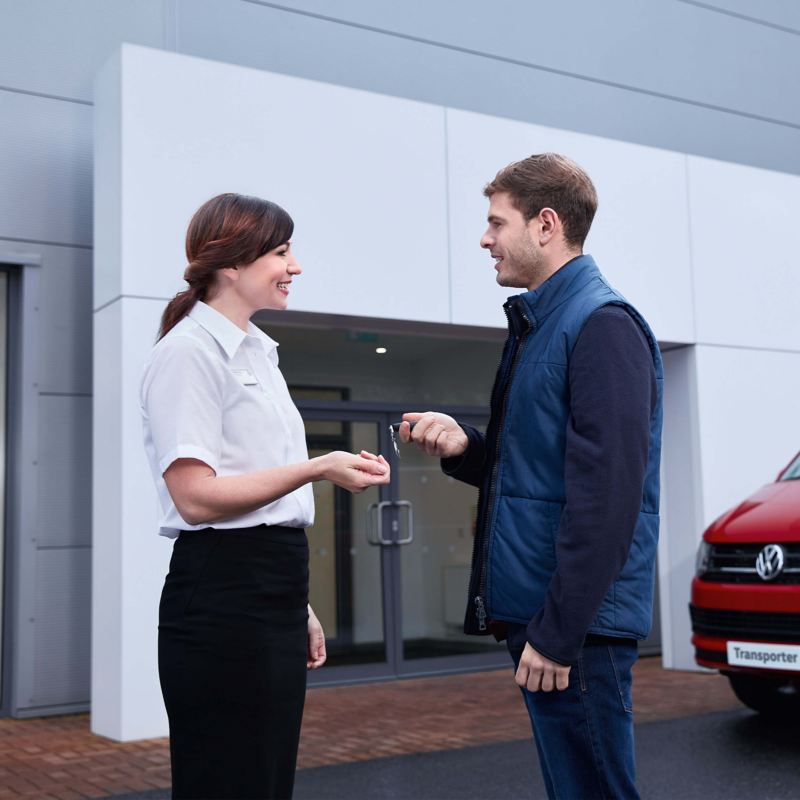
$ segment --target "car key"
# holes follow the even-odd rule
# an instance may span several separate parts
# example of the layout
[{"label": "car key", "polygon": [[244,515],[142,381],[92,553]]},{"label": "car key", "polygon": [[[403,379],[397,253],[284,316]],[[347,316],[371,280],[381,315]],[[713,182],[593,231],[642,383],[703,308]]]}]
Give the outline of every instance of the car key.
[{"label": "car key", "polygon": [[[401,422],[389,424],[389,430],[392,444],[395,452],[398,458],[400,457],[400,451],[398,442],[397,437],[397,433],[399,430]],[[416,423],[417,422],[409,422],[412,431]]]}]

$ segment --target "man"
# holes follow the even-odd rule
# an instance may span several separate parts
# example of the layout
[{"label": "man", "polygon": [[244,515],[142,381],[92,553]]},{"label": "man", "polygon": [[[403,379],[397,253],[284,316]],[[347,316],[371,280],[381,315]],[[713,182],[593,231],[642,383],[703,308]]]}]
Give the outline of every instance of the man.
[{"label": "man", "polygon": [[598,204],[595,188],[583,169],[563,156],[547,152],[507,165],[483,190],[490,201],[488,227],[479,244],[493,255],[499,285],[526,290],[505,303],[509,331],[491,397],[491,418],[485,435],[441,413],[405,413],[399,438],[416,443],[429,454],[441,457],[445,473],[481,488],[465,632],[505,637],[530,717],[546,787],[550,798],[636,798],[630,671],[637,657],[637,641],[647,636],[651,623],[658,522],[662,365],[655,337],[641,315],[605,281],[592,257],[581,252]]}]

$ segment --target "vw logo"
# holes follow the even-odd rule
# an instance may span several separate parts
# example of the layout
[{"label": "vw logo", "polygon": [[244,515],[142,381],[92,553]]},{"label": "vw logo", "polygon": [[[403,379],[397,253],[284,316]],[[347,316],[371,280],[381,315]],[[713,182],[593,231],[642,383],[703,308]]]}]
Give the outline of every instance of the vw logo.
[{"label": "vw logo", "polygon": [[784,550],[779,544],[769,544],[762,549],[756,560],[756,570],[759,576],[765,581],[770,581],[780,575],[784,567]]}]

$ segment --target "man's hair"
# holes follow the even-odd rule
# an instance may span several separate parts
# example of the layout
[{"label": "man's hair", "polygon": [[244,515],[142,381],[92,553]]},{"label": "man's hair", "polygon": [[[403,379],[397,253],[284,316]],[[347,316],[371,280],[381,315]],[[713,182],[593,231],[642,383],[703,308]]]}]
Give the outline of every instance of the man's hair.
[{"label": "man's hair", "polygon": [[566,243],[574,247],[582,247],[587,236],[598,205],[597,193],[591,179],[579,165],[562,155],[553,152],[534,155],[510,164],[499,171],[493,180],[484,187],[483,194],[488,197],[498,192],[508,192],[513,204],[522,214],[526,222],[530,221],[544,208],[548,207],[556,211],[562,223]]}]

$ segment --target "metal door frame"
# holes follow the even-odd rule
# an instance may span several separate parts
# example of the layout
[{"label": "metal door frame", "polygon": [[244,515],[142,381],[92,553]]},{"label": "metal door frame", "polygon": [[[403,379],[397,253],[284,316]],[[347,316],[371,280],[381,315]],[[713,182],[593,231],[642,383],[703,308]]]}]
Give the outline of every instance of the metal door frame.
[{"label": "metal door frame", "polygon": [[[403,657],[402,582],[401,545],[381,546],[381,579],[386,660],[378,664],[327,667],[309,674],[309,685],[329,685],[359,682],[367,680],[381,680],[457,673],[508,667],[509,661],[506,652],[499,646],[496,652],[457,655],[408,660]],[[379,425],[378,442],[380,452],[388,459],[393,471],[398,468],[398,460],[389,439],[388,424],[396,421],[414,404],[312,401],[297,402],[302,418],[356,422],[373,422]],[[488,410],[471,406],[434,406],[427,404],[425,410],[442,411],[466,422],[480,423],[488,419]],[[387,486],[380,486],[379,501],[397,503],[401,500],[398,482],[394,480]],[[389,510],[389,521],[393,518],[395,511]]]},{"label": "metal door frame", "polygon": [[0,506],[2,510],[0,517],[0,710],[2,710],[5,693],[2,679],[5,672],[3,668],[6,650],[5,636],[6,626],[3,616],[6,605],[7,570],[6,543],[6,512],[8,500],[8,458],[9,422],[7,404],[9,389],[9,334],[11,327],[8,320],[10,307],[11,279],[10,270],[4,265],[0,265],[0,281],[3,285],[3,291],[0,297],[0,317],[2,345],[0,345],[0,391],[2,395],[3,416],[0,420],[0,458],[2,458],[2,480],[0,480]]},{"label": "metal door frame", "polygon": [[40,270],[42,259],[41,253],[19,250],[20,246],[2,242],[0,246],[0,263],[9,276],[8,289],[7,408],[4,588],[3,609],[2,698],[0,702],[0,716],[26,717],[39,715],[39,709],[30,709],[29,699],[33,689],[33,638],[35,595],[35,541],[38,529],[38,451],[39,406]]}]

